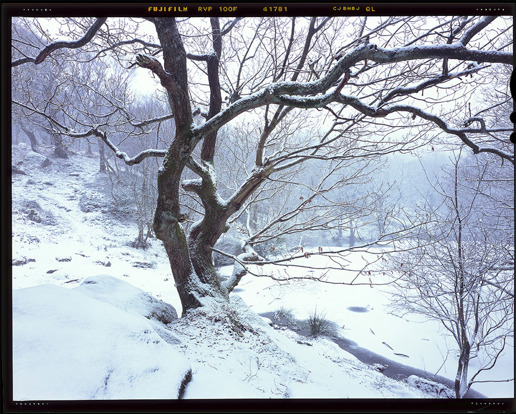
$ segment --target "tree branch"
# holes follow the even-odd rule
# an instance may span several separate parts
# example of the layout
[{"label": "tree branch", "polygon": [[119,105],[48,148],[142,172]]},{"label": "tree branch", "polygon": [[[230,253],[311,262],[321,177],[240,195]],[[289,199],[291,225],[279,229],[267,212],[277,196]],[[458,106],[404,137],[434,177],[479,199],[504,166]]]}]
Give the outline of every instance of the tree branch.
[{"label": "tree branch", "polygon": [[[505,293],[507,295],[513,298],[514,298],[514,294],[498,284],[490,281],[484,278],[481,278],[480,280],[485,283],[497,288],[498,289]],[[510,270],[514,271],[514,269],[510,269]]]},{"label": "tree branch", "polygon": [[198,54],[187,53],[186,57],[191,60],[200,61],[208,61],[208,60],[210,56],[209,54],[197,55]]},{"label": "tree branch", "polygon": [[422,82],[419,84],[409,87],[404,88],[402,87],[393,89],[382,99],[378,105],[379,107],[394,98],[403,95],[408,95],[414,93],[420,92],[430,87],[440,84],[444,83],[452,79],[470,75],[476,73],[480,70],[484,68],[475,64],[472,68],[462,71],[453,73],[449,73],[446,75],[440,75]]},{"label": "tree branch", "polygon": [[18,60],[11,63],[12,67],[20,65],[24,63],[32,62],[37,65],[41,63],[54,51],[63,48],[67,48],[72,49],[79,48],[83,46],[89,42],[94,36],[103,24],[106,22],[107,18],[98,18],[82,38],[76,41],[59,41],[52,43],[44,48],[38,55],[35,59],[26,58]]},{"label": "tree branch", "polygon": [[149,125],[153,123],[162,122],[174,118],[174,114],[168,114],[163,116],[150,119],[136,123],[130,122],[130,124],[134,127],[141,128],[141,127]]},{"label": "tree branch", "polygon": [[238,21],[242,19],[242,17],[237,17],[223,27],[221,31],[221,36],[223,36],[230,32],[234,27]]},{"label": "tree branch", "polygon": [[128,154],[122,151],[114,144],[110,140],[105,132],[98,130],[98,128],[93,128],[85,133],[68,133],[69,136],[78,138],[87,136],[92,135],[99,137],[115,154],[115,156],[121,159],[128,165],[132,165],[141,163],[145,159],[151,157],[164,157],[168,152],[165,150],[148,149],[141,152],[133,157],[128,156]]},{"label": "tree branch", "polygon": [[317,108],[322,107],[331,102],[339,102],[346,105],[349,105],[366,115],[372,117],[385,117],[390,114],[398,112],[407,112],[434,123],[444,131],[450,134],[456,135],[465,144],[472,149],[474,154],[478,154],[483,152],[495,154],[504,159],[508,160],[514,164],[514,155],[507,153],[496,148],[486,147],[480,147],[469,139],[466,133],[471,133],[488,132],[482,130],[460,129],[455,129],[450,126],[441,118],[415,107],[406,105],[395,105],[388,107],[378,108],[367,105],[354,96],[338,95],[337,96],[333,93],[327,93],[327,94],[315,97],[310,97],[288,96],[282,95],[269,97],[269,102],[274,103],[302,108]]},{"label": "tree branch", "polygon": [[[212,33],[213,53],[208,57],[207,62],[208,81],[210,90],[210,102],[208,114],[208,119],[219,113],[222,106],[222,99],[219,75],[219,64],[222,53],[222,37],[220,29],[220,23],[218,18],[210,18]],[[215,148],[217,140],[217,131],[216,129],[205,135],[202,145],[201,152],[201,160],[209,162],[213,162],[215,154]]]},{"label": "tree branch", "polygon": [[492,22],[496,19],[497,16],[486,16],[481,19],[474,25],[468,30],[467,30],[459,41],[463,46],[466,46],[473,37]]},{"label": "tree branch", "polygon": [[172,75],[165,71],[163,67],[159,61],[153,57],[141,54],[137,54],[136,61],[140,67],[148,69],[158,76],[162,85],[169,93],[173,93],[173,83]]}]

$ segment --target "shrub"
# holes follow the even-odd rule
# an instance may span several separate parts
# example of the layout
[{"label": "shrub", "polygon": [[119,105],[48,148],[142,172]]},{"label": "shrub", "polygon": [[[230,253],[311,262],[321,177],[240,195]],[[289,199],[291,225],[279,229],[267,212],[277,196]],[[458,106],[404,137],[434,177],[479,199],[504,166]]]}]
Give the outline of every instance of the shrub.
[{"label": "shrub", "polygon": [[310,334],[315,337],[322,335],[329,335],[334,334],[333,323],[325,318],[326,313],[317,312],[317,307],[309,317],[308,321],[308,326],[310,330]]},{"label": "shrub", "polygon": [[292,309],[282,306],[274,312],[273,318],[275,322],[280,323],[286,322],[289,323],[293,322],[295,318],[294,317]]}]

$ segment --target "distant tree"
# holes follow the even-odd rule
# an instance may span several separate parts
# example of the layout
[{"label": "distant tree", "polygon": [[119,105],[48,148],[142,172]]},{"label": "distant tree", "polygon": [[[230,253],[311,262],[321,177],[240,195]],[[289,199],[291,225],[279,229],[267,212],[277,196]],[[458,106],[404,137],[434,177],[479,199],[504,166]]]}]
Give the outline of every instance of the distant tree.
[{"label": "distant tree", "polygon": [[40,145],[39,141],[36,136],[32,131],[22,124],[21,123],[20,127],[25,134],[29,139],[31,147],[32,152],[40,153]]},{"label": "distant tree", "polygon": [[[436,211],[428,210],[424,212],[431,221],[421,239],[410,240],[403,243],[408,252],[390,258],[397,276],[402,275],[395,283],[397,289],[392,299],[395,307],[400,313],[416,313],[440,322],[453,338],[458,350],[458,359],[455,383],[456,398],[463,398],[474,383],[482,382],[478,375],[494,367],[514,332],[514,207],[514,177],[500,180],[500,171],[495,173],[487,160],[462,160],[460,154],[456,157],[448,182],[441,182],[435,187],[441,198],[441,205]],[[477,359],[478,370],[472,372],[470,368],[472,359]],[[504,199],[497,199],[496,195],[504,195]]]},{"label": "distant tree", "polygon": [[[56,71],[52,63],[48,63],[42,67],[38,68],[34,67],[23,71],[14,71],[12,78],[12,92],[13,100],[24,103],[31,102],[35,104],[42,102],[47,103],[52,95],[52,89],[56,84]],[[16,105],[13,109],[13,126],[18,126],[29,139],[32,151],[41,153],[44,147],[52,147],[56,155],[67,156],[62,140],[63,136],[56,136],[53,132],[52,125],[48,118],[36,115],[22,106]],[[43,39],[32,31],[20,21],[14,20],[12,30],[17,41],[13,41],[13,53],[31,53],[39,47],[43,47]],[[61,116],[48,107],[48,113],[58,117]],[[44,143],[44,138],[47,138],[47,144]]]},{"label": "distant tree", "polygon": [[[53,100],[49,95],[47,105],[14,101],[27,115],[44,117],[60,135],[73,138],[99,137],[125,164],[135,165],[150,157],[164,158],[157,179],[157,201],[153,224],[156,237],[162,241],[168,256],[184,312],[203,305],[203,298],[212,297],[225,302],[240,279],[236,277],[225,282],[220,279],[212,260],[213,246],[228,228],[231,218],[247,205],[260,187],[309,161],[353,163],[398,151],[410,151],[444,133],[467,145],[475,154],[486,153],[514,163],[513,150],[483,143],[482,137],[500,132],[501,128],[479,128],[467,112],[467,105],[479,85],[485,82],[481,75],[490,64],[512,65],[513,59],[507,40],[512,29],[510,19],[490,17],[444,17],[424,18],[407,16],[384,18],[307,18],[200,19],[148,18],[144,20],[126,19],[65,19],[52,21],[70,41],[57,41],[38,20],[20,19],[47,40],[46,46],[34,45],[30,53],[15,51],[12,64],[14,74],[47,62],[81,61],[86,66],[95,60],[116,61],[127,70],[136,66],[150,72],[160,83],[165,92],[169,110],[156,118],[136,121],[123,102],[112,101],[113,117],[125,123],[115,125],[107,120],[101,124],[75,123],[73,116],[47,111]],[[261,119],[254,142],[253,167],[245,169],[234,192],[223,198],[219,190],[216,156],[230,126],[245,123],[245,119]],[[119,132],[127,138],[142,133],[142,128],[165,122],[173,117],[174,123],[165,149],[146,149],[130,157],[124,149]],[[197,200],[200,217],[185,233],[181,188]],[[325,196],[318,186],[311,186],[308,195],[291,213],[277,217],[276,222],[282,223],[301,213],[315,197]],[[305,135],[284,133],[296,120]],[[472,126],[466,127],[457,124],[456,120],[470,120]],[[254,259],[250,241],[247,259]],[[155,36],[142,27],[155,28]],[[420,100],[423,93],[432,99]],[[450,99],[457,104],[449,109]],[[184,180],[192,173],[197,178]]]},{"label": "distant tree", "polygon": [[[152,226],[154,212],[156,207],[157,197],[156,181],[159,167],[159,159],[149,159],[147,162],[133,165],[127,168],[127,172],[124,173],[124,178],[128,179],[129,190],[132,194],[136,208],[136,213],[135,218],[138,230],[138,235],[132,245],[137,248],[147,249],[149,240],[154,237]],[[138,152],[142,151],[150,146],[159,146],[160,136],[170,134],[170,125],[161,124],[159,128],[155,128],[145,131],[138,140],[133,140],[128,143],[129,149],[134,152]],[[163,105],[158,105],[153,100],[145,99],[140,99],[131,103],[131,112],[138,115],[142,119],[149,119],[153,118]],[[117,167],[117,160],[115,157],[114,163]],[[104,145],[102,141],[99,142]]]}]

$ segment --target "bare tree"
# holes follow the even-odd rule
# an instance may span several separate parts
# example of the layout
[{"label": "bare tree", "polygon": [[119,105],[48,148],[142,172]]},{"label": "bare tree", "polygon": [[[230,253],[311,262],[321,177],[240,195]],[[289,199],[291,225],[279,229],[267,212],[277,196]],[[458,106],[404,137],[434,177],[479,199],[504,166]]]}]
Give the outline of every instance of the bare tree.
[{"label": "bare tree", "polygon": [[[229,293],[236,285],[235,280],[228,284],[221,281],[212,262],[213,245],[227,229],[232,216],[249,204],[258,189],[281,174],[311,160],[347,163],[397,151],[409,151],[443,133],[454,137],[477,154],[486,153],[514,163],[514,156],[511,150],[483,143],[482,136],[499,133],[501,129],[456,125],[456,119],[472,120],[464,109],[476,86],[483,82],[479,74],[490,64],[512,64],[512,56],[498,34],[510,31],[510,22],[502,18],[427,18],[403,17],[370,19],[358,18],[271,18],[247,19],[245,31],[240,19],[197,19],[149,18],[145,21],[130,19],[66,19],[61,27],[70,41],[54,41],[47,32],[48,43],[43,47],[35,45],[33,53],[14,54],[13,72],[52,59],[58,61],[78,60],[87,65],[93,60],[113,58],[128,70],[136,64],[157,78],[165,92],[170,111],[157,118],[137,121],[130,115],[125,116],[127,138],[144,127],[173,118],[175,127],[168,140],[166,149],[147,149],[130,156],[117,145],[109,123],[71,128],[72,119],[58,118],[41,107],[14,102],[33,114],[47,118],[61,134],[74,138],[94,136],[100,138],[126,164],[135,165],[152,156],[164,158],[157,179],[157,202],[153,225],[156,236],[162,241],[168,256],[184,312],[202,305],[205,297],[227,300]],[[233,193],[224,198],[220,195],[216,171],[218,143],[224,140],[228,127],[247,118],[262,119],[255,144],[254,163]],[[189,233],[185,234],[181,189],[193,194],[199,202],[200,220],[191,225]],[[307,122],[302,126],[318,133],[295,136],[284,134],[280,126],[296,119]],[[138,26],[154,27],[157,36],[139,35]],[[123,106],[112,105],[119,115],[128,113]],[[458,103],[453,109],[445,110],[452,97]],[[321,194],[318,186],[312,186],[310,197]],[[183,181],[188,169],[196,178]],[[39,23],[33,22],[35,30],[46,31]],[[464,77],[470,75],[474,79],[465,84]],[[353,26],[361,27],[360,32],[353,32]],[[420,99],[422,92],[431,98]]]},{"label": "bare tree", "polygon": [[[426,210],[433,224],[427,227],[424,240],[405,241],[407,252],[393,258],[394,270],[402,276],[395,283],[397,289],[393,296],[394,307],[401,313],[418,313],[430,319],[439,321],[454,339],[458,350],[457,371],[455,381],[455,393],[457,398],[463,398],[474,383],[483,382],[479,377],[481,373],[494,367],[514,332],[514,266],[513,245],[514,233],[513,220],[503,212],[509,207],[491,202],[485,193],[489,178],[488,161],[478,165],[466,165],[459,154],[454,161],[449,184],[441,183],[436,189],[442,197],[442,204],[436,211]],[[470,371],[471,361],[476,358],[479,368],[474,372]],[[512,192],[513,185],[507,186],[506,195]],[[491,207],[489,211],[483,208],[487,203]],[[514,379],[499,379],[508,382]]]},{"label": "bare tree", "polygon": [[[55,66],[48,62],[43,67],[13,72],[12,93],[14,99],[25,104],[30,103],[36,105],[40,102],[48,103],[49,99],[53,94],[55,88],[58,83],[55,73]],[[18,125],[29,139],[33,152],[42,152],[44,147],[51,147],[57,156],[67,157],[63,136],[56,135],[48,119],[41,116],[30,116],[32,111],[28,111],[22,106],[15,106],[13,110],[13,124]],[[13,31],[16,35],[17,40],[13,42],[13,49],[20,53],[29,52],[42,45],[42,38],[16,19],[13,23]],[[53,116],[59,116],[55,110],[47,108],[49,114]],[[44,145],[44,136],[48,142]]]},{"label": "bare tree", "polygon": [[[132,245],[137,248],[147,248],[149,239],[154,237],[152,227],[153,216],[156,206],[157,195],[156,180],[159,167],[159,159],[150,159],[145,162],[131,166],[124,175],[129,181],[130,190],[132,194],[136,207],[136,222],[138,229],[138,235]],[[166,135],[170,134],[170,125],[158,123],[155,128],[146,130],[146,134],[142,134],[139,140],[133,140],[127,144],[132,152],[139,152],[150,146],[161,147],[160,135],[164,133]],[[134,102],[130,105],[132,113],[137,114],[143,119],[152,119],[163,105],[157,105],[155,100],[147,99],[143,99]],[[117,163],[116,157],[113,163]]]}]

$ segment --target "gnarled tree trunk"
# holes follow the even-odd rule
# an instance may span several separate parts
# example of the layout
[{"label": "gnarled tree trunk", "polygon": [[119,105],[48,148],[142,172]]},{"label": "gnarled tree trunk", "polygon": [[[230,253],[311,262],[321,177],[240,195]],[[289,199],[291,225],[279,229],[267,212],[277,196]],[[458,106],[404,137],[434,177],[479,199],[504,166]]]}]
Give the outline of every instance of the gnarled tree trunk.
[{"label": "gnarled tree trunk", "polygon": [[[154,22],[160,42],[163,47],[164,67],[151,58],[140,56],[139,61],[140,66],[148,68],[158,75],[167,92],[170,105],[175,117],[176,130],[174,138],[168,150],[158,174],[158,199],[153,226],[156,236],[163,242],[168,256],[178,292],[183,306],[183,314],[190,309],[202,306],[202,298],[208,296],[226,300],[228,296],[221,286],[212,263],[211,247],[222,233],[225,223],[221,206],[210,206],[213,193],[210,193],[210,182],[203,183],[204,191],[205,217],[201,224],[194,229],[188,242],[180,220],[179,188],[183,169],[195,162],[190,158],[195,146],[192,133],[193,119],[189,97],[185,50],[174,19],[166,18],[155,18]],[[219,112],[220,108],[214,108],[214,113]],[[208,135],[208,142],[213,142],[216,137],[210,140]],[[213,158],[212,153],[207,158]]]}]

